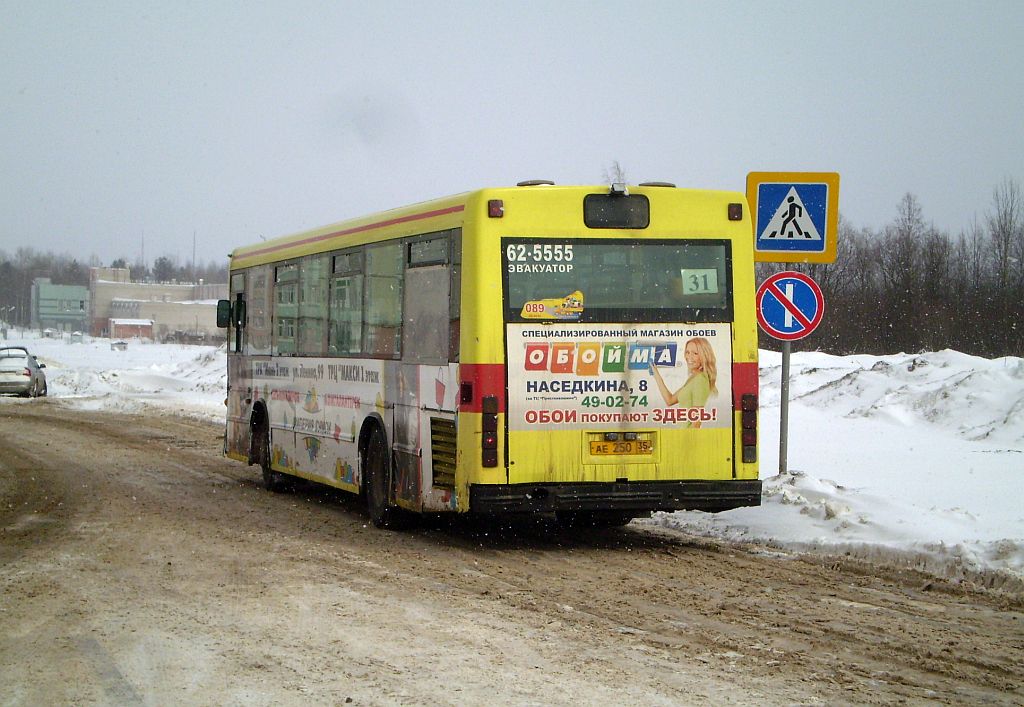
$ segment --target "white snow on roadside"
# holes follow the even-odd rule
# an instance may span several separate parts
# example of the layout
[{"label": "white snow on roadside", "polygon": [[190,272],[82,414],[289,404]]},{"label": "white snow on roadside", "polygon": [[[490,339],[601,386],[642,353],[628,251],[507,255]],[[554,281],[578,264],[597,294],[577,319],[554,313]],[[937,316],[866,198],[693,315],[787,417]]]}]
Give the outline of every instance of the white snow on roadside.
[{"label": "white snow on roadside", "polygon": [[[645,523],[733,542],[762,544],[783,551],[849,556],[871,562],[916,568],[938,576],[1024,591],[1024,381],[1024,358],[983,359],[947,350],[933,353],[837,357],[819,353],[799,353],[792,356],[787,474],[777,474],[781,355],[765,351],[761,354],[760,463],[764,483],[763,506],[713,514],[694,512],[661,513]],[[85,337],[84,343],[16,336],[12,330],[8,344],[24,344],[47,365],[50,394],[80,408],[140,411],[150,407],[221,422],[224,416],[225,352],[215,347],[152,344],[131,340],[124,351],[111,349],[110,340]]]},{"label": "white snow on roadside", "polygon": [[1024,589],[1024,359],[1010,357],[990,360],[946,350],[934,353],[839,357],[811,352],[791,356],[787,473],[779,474],[779,438],[781,354],[761,351],[760,469],[764,487],[761,507],[738,509],[718,514],[687,512],[658,515],[650,522],[720,539],[761,543],[784,550],[853,557],[879,563],[919,569],[935,575],[1019,591]]},{"label": "white snow on roadside", "polygon": [[226,357],[223,348],[174,344],[155,344],[129,339],[125,350],[115,349],[109,339],[85,337],[83,343],[69,343],[67,339],[19,338],[11,330],[8,341],[0,341],[0,345],[24,345],[45,365],[50,396],[57,397],[79,408],[116,410],[134,412],[149,406],[197,417],[223,422],[225,411],[224,401],[226,389]]}]

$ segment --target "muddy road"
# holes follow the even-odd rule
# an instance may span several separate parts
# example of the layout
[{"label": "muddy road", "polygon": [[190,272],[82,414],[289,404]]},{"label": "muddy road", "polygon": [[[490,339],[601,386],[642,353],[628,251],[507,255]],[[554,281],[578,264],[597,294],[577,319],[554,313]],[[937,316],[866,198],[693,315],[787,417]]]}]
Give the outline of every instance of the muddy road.
[{"label": "muddy road", "polygon": [[305,483],[288,495],[262,490],[256,469],[222,458],[219,426],[158,413],[135,416],[70,409],[57,400],[0,400],[0,405],[0,703],[8,705],[73,704],[603,704],[1024,703],[1024,605],[1018,596],[956,588],[912,574],[880,574],[865,567],[801,560],[632,525],[620,530],[559,532],[549,527],[436,521],[400,534],[373,529],[357,499]]}]

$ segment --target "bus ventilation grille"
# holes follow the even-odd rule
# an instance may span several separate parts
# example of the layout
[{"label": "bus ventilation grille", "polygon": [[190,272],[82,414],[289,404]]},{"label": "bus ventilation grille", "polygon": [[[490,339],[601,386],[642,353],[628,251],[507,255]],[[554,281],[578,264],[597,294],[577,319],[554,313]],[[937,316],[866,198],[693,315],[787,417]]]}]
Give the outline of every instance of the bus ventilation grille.
[{"label": "bus ventilation grille", "polygon": [[456,460],[456,426],[454,420],[435,418],[431,418],[431,439],[433,486],[450,488],[454,488],[455,482]]}]

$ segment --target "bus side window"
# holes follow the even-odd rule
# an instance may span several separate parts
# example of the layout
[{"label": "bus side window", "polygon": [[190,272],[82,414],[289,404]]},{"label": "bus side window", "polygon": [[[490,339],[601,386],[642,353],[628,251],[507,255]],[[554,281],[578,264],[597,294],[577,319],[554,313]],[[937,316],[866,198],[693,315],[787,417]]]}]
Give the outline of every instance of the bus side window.
[{"label": "bus side window", "polygon": [[396,242],[366,249],[366,261],[364,351],[370,356],[390,358],[396,358],[400,355],[403,291],[403,244]]},{"label": "bus side window", "polygon": [[447,363],[450,348],[449,329],[449,267],[441,265],[411,268],[407,272],[404,332],[405,343],[403,360],[408,363],[439,365]]},{"label": "bus side window", "polygon": [[333,275],[330,282],[329,309],[328,354],[333,355],[358,355],[363,352],[362,345],[364,317],[364,249],[358,248],[338,253],[333,258],[332,271]]},{"label": "bus side window", "polygon": [[279,355],[296,353],[296,332],[298,277],[298,264],[291,263],[277,267],[275,275],[274,319],[274,352]]},{"label": "bus side window", "polygon": [[329,350],[332,355],[349,355],[361,353],[363,321],[363,277],[361,273],[334,277],[331,289]]},{"label": "bus side window", "polygon": [[327,287],[330,258],[326,254],[304,258],[300,265],[300,281],[298,309],[299,353],[309,355],[321,355],[325,352],[327,329]]},{"label": "bus side window", "polygon": [[404,340],[403,360],[408,363],[438,365],[447,364],[453,346],[451,332],[453,319],[457,325],[459,313],[457,296],[453,303],[450,293],[452,287],[453,231],[441,231],[423,235],[409,242],[408,265],[406,272],[406,295],[403,330]]},{"label": "bus side window", "polygon": [[271,330],[272,292],[271,284],[273,269],[269,264],[250,268],[247,286],[247,308],[248,319],[245,332],[246,342],[246,353],[250,355],[269,355],[272,351],[271,346],[272,334]]}]

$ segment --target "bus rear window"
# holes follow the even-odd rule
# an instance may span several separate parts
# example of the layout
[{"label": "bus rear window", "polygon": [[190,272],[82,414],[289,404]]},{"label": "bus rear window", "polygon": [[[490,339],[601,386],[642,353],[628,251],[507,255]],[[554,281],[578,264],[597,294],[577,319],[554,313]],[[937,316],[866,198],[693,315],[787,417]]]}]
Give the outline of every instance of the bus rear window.
[{"label": "bus rear window", "polygon": [[730,244],[727,240],[547,239],[506,238],[502,241],[507,321],[564,320],[587,322],[726,322],[732,319],[732,289]]}]

